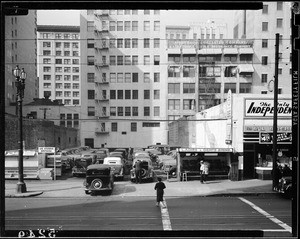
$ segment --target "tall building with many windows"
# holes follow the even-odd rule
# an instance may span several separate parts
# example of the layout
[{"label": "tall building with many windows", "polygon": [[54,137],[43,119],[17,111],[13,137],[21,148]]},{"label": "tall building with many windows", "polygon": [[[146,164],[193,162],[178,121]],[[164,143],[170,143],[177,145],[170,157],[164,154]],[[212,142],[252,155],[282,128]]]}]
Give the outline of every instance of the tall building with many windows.
[{"label": "tall building with many windows", "polygon": [[17,89],[15,85],[15,78],[13,74],[14,68],[18,65],[20,69],[24,68],[25,72],[27,73],[27,77],[25,81],[24,104],[31,102],[34,98],[38,96],[37,62],[37,16],[35,10],[29,10],[27,15],[5,16],[5,47],[4,45],[5,63],[5,111],[10,113],[15,114],[16,110],[16,104],[17,96],[16,98]]},{"label": "tall building with many windows", "polygon": [[276,33],[279,33],[279,57],[278,82],[279,94],[291,94],[291,3],[278,1],[279,2],[263,2],[263,10],[250,10],[236,11],[235,15],[234,32],[234,38],[240,38],[253,39],[254,41],[253,48],[255,53],[253,58],[253,62],[255,71],[253,81],[252,93],[259,94],[273,94],[273,86],[275,71],[275,43]]},{"label": "tall building with many windows", "polygon": [[82,83],[86,89],[82,91],[82,115],[86,115],[86,120],[81,120],[81,141],[86,145],[94,147],[145,147],[149,145],[159,143],[163,144],[167,143],[166,100],[165,96],[167,92],[165,78],[162,74],[166,60],[165,49],[165,29],[160,17],[160,10],[88,10],[81,13],[80,25],[82,42],[81,47],[81,57],[83,66],[82,73]]},{"label": "tall building with many windows", "polygon": [[39,87],[39,98],[43,98],[50,99],[64,105],[60,107],[59,118],[54,122],[62,126],[79,128],[78,121],[80,117],[82,92],[81,91],[82,84],[81,81],[80,42],[80,30],[79,26],[51,25],[40,25],[37,27],[38,35],[38,65]]}]

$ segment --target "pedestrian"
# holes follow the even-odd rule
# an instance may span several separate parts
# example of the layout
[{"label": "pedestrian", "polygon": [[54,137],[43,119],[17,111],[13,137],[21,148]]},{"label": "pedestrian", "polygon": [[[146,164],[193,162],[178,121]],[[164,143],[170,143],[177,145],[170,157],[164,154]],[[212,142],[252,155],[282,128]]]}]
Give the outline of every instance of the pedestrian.
[{"label": "pedestrian", "polygon": [[141,161],[139,160],[137,160],[135,164],[135,169],[136,179],[136,183],[139,183],[140,184],[142,180],[141,169]]},{"label": "pedestrian", "polygon": [[200,179],[201,183],[202,183],[206,182],[209,172],[209,165],[208,163],[203,161],[202,159],[200,162]]},{"label": "pedestrian", "polygon": [[163,183],[161,178],[159,177],[157,179],[158,181],[155,185],[154,190],[156,190],[157,197],[156,200],[156,206],[159,206],[160,202],[162,203],[162,207],[165,208],[166,206],[164,202],[163,196],[164,194],[164,190],[166,187],[164,183]]},{"label": "pedestrian", "polygon": [[276,161],[275,169],[274,173],[272,169],[272,175],[274,179],[274,190],[277,191],[278,191],[279,181],[282,177],[282,168],[279,161]]}]

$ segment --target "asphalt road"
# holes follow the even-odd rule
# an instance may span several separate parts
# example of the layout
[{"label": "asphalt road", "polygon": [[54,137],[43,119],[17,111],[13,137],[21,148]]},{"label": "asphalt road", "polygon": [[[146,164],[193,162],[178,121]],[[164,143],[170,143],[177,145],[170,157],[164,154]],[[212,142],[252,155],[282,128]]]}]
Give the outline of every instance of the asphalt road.
[{"label": "asphalt road", "polygon": [[212,232],[214,236],[226,236],[229,231],[228,237],[233,235],[229,233],[239,233],[244,236],[252,236],[256,233],[261,236],[291,237],[291,201],[283,198],[278,195],[271,195],[228,197],[217,196],[211,197],[174,197],[166,198],[167,208],[155,207],[155,197],[111,197],[107,195],[97,197],[59,198],[12,198],[6,201],[6,219],[5,223],[8,236],[17,236],[32,231],[36,237],[42,233],[54,233],[49,229],[55,229],[55,236],[84,236],[89,231],[92,235],[103,236],[123,236],[130,235],[143,236],[169,232],[173,236],[181,236],[195,232],[199,236],[204,236]]}]

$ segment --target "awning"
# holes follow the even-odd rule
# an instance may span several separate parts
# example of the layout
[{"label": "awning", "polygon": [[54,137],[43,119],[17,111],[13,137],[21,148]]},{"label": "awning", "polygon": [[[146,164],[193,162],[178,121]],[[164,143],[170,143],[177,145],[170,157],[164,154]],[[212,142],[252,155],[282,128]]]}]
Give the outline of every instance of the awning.
[{"label": "awning", "polygon": [[181,54],[180,48],[169,48],[168,50],[167,48],[167,53],[170,54]]},{"label": "awning", "polygon": [[253,48],[239,48],[239,53],[242,54],[254,54]]},{"label": "awning", "polygon": [[235,48],[224,48],[224,49],[223,53],[226,54],[238,54],[238,50]]},{"label": "awning", "polygon": [[222,54],[222,50],[219,48],[205,48],[207,49],[202,49],[198,50],[198,54],[204,55],[217,54]]},{"label": "awning", "polygon": [[252,65],[250,64],[243,64],[238,66],[239,72],[240,73],[244,72],[248,72],[249,74],[249,72],[253,73],[254,71],[254,69]]},{"label": "awning", "polygon": [[196,54],[197,50],[194,48],[183,48],[182,51],[183,54]]}]

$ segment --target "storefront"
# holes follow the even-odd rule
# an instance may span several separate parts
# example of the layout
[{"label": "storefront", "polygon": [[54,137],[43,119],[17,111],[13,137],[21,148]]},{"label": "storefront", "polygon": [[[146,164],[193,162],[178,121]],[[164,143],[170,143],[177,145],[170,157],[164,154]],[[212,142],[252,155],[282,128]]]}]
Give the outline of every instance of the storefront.
[{"label": "storefront", "polygon": [[[264,98],[245,98],[244,122],[243,137],[243,143],[244,151],[243,155],[244,159],[244,178],[257,178],[265,180],[272,179],[271,173],[273,166],[273,100]],[[286,164],[291,167],[292,132],[291,127],[291,99],[285,99],[283,98],[278,100],[277,139],[277,159],[282,165],[282,166]]]}]

